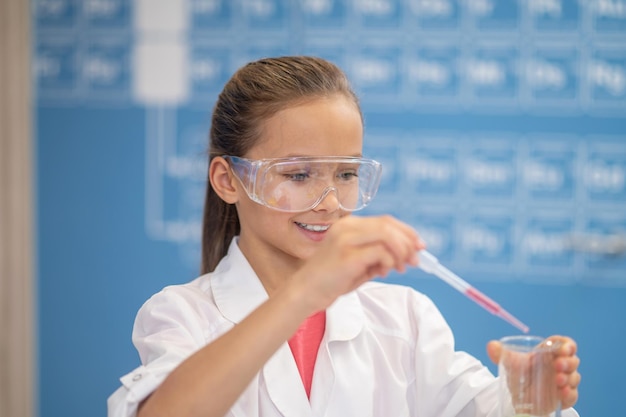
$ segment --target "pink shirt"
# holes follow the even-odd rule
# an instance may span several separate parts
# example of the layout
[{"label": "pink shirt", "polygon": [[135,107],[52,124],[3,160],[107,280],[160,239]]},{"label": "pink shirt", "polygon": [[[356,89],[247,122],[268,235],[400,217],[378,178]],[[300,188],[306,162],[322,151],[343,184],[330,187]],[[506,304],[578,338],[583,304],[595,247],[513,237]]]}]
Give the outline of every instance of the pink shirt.
[{"label": "pink shirt", "polygon": [[325,331],[326,317],[325,311],[320,311],[307,318],[300,326],[296,332],[288,342],[298,368],[308,398],[310,398],[311,383],[318,351],[323,336]]}]

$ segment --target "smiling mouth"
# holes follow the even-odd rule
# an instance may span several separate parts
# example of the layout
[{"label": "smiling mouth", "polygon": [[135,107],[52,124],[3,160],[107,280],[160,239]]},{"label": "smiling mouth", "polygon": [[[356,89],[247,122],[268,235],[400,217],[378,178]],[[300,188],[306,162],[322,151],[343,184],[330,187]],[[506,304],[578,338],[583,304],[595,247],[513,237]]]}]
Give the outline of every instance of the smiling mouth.
[{"label": "smiling mouth", "polygon": [[298,226],[299,227],[304,229],[308,231],[317,232],[323,232],[327,231],[330,227],[330,225],[314,225],[304,224],[306,223],[295,222]]}]

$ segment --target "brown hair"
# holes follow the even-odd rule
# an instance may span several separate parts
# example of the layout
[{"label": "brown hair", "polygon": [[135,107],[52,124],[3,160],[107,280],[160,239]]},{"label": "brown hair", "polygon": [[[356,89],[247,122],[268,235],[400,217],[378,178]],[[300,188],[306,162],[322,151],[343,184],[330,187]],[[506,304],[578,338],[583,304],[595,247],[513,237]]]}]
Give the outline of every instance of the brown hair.
[{"label": "brown hair", "polygon": [[[244,156],[254,146],[259,138],[263,122],[279,111],[293,104],[308,100],[335,95],[342,95],[352,100],[360,111],[357,97],[351,88],[345,74],[335,65],[321,58],[302,56],[268,58],[249,63],[238,70],[225,85],[213,110],[210,134],[209,163],[214,157],[223,155]],[[240,228],[239,218],[234,205],[225,203],[214,191],[209,180],[207,184],[203,218],[201,273],[212,272],[225,255],[232,238],[239,234]]]}]

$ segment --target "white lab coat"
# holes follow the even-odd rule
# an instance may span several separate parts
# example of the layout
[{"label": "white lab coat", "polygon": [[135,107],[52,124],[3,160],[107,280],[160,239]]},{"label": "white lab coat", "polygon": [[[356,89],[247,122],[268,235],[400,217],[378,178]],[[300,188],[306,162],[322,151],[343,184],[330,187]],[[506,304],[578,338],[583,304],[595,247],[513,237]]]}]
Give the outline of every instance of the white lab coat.
[{"label": "white lab coat", "polygon": [[[339,417],[405,417],[497,417],[497,379],[477,360],[464,352],[454,352],[452,332],[435,306],[426,296],[407,287],[371,282],[340,298],[327,311],[326,331],[319,350],[313,377],[310,402],[307,397],[294,360],[287,343],[283,344],[254,378],[226,416],[233,417],[316,416]],[[121,378],[122,386],[108,398],[108,417],[135,417],[138,404],[159,386],[170,372],[187,357],[233,327],[267,298],[267,293],[233,239],[228,253],[213,273],[202,276],[187,284],[167,287],[147,301],[138,313],[133,331],[133,340],[143,365]]]}]

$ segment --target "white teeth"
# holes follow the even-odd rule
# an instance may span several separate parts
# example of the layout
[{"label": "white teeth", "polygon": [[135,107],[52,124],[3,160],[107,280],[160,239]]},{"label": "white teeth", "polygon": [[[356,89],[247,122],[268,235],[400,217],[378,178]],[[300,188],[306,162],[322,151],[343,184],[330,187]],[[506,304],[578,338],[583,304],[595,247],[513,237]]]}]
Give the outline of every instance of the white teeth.
[{"label": "white teeth", "polygon": [[297,224],[301,227],[307,230],[317,232],[322,232],[328,230],[330,226],[328,225],[310,225],[298,222]]}]

